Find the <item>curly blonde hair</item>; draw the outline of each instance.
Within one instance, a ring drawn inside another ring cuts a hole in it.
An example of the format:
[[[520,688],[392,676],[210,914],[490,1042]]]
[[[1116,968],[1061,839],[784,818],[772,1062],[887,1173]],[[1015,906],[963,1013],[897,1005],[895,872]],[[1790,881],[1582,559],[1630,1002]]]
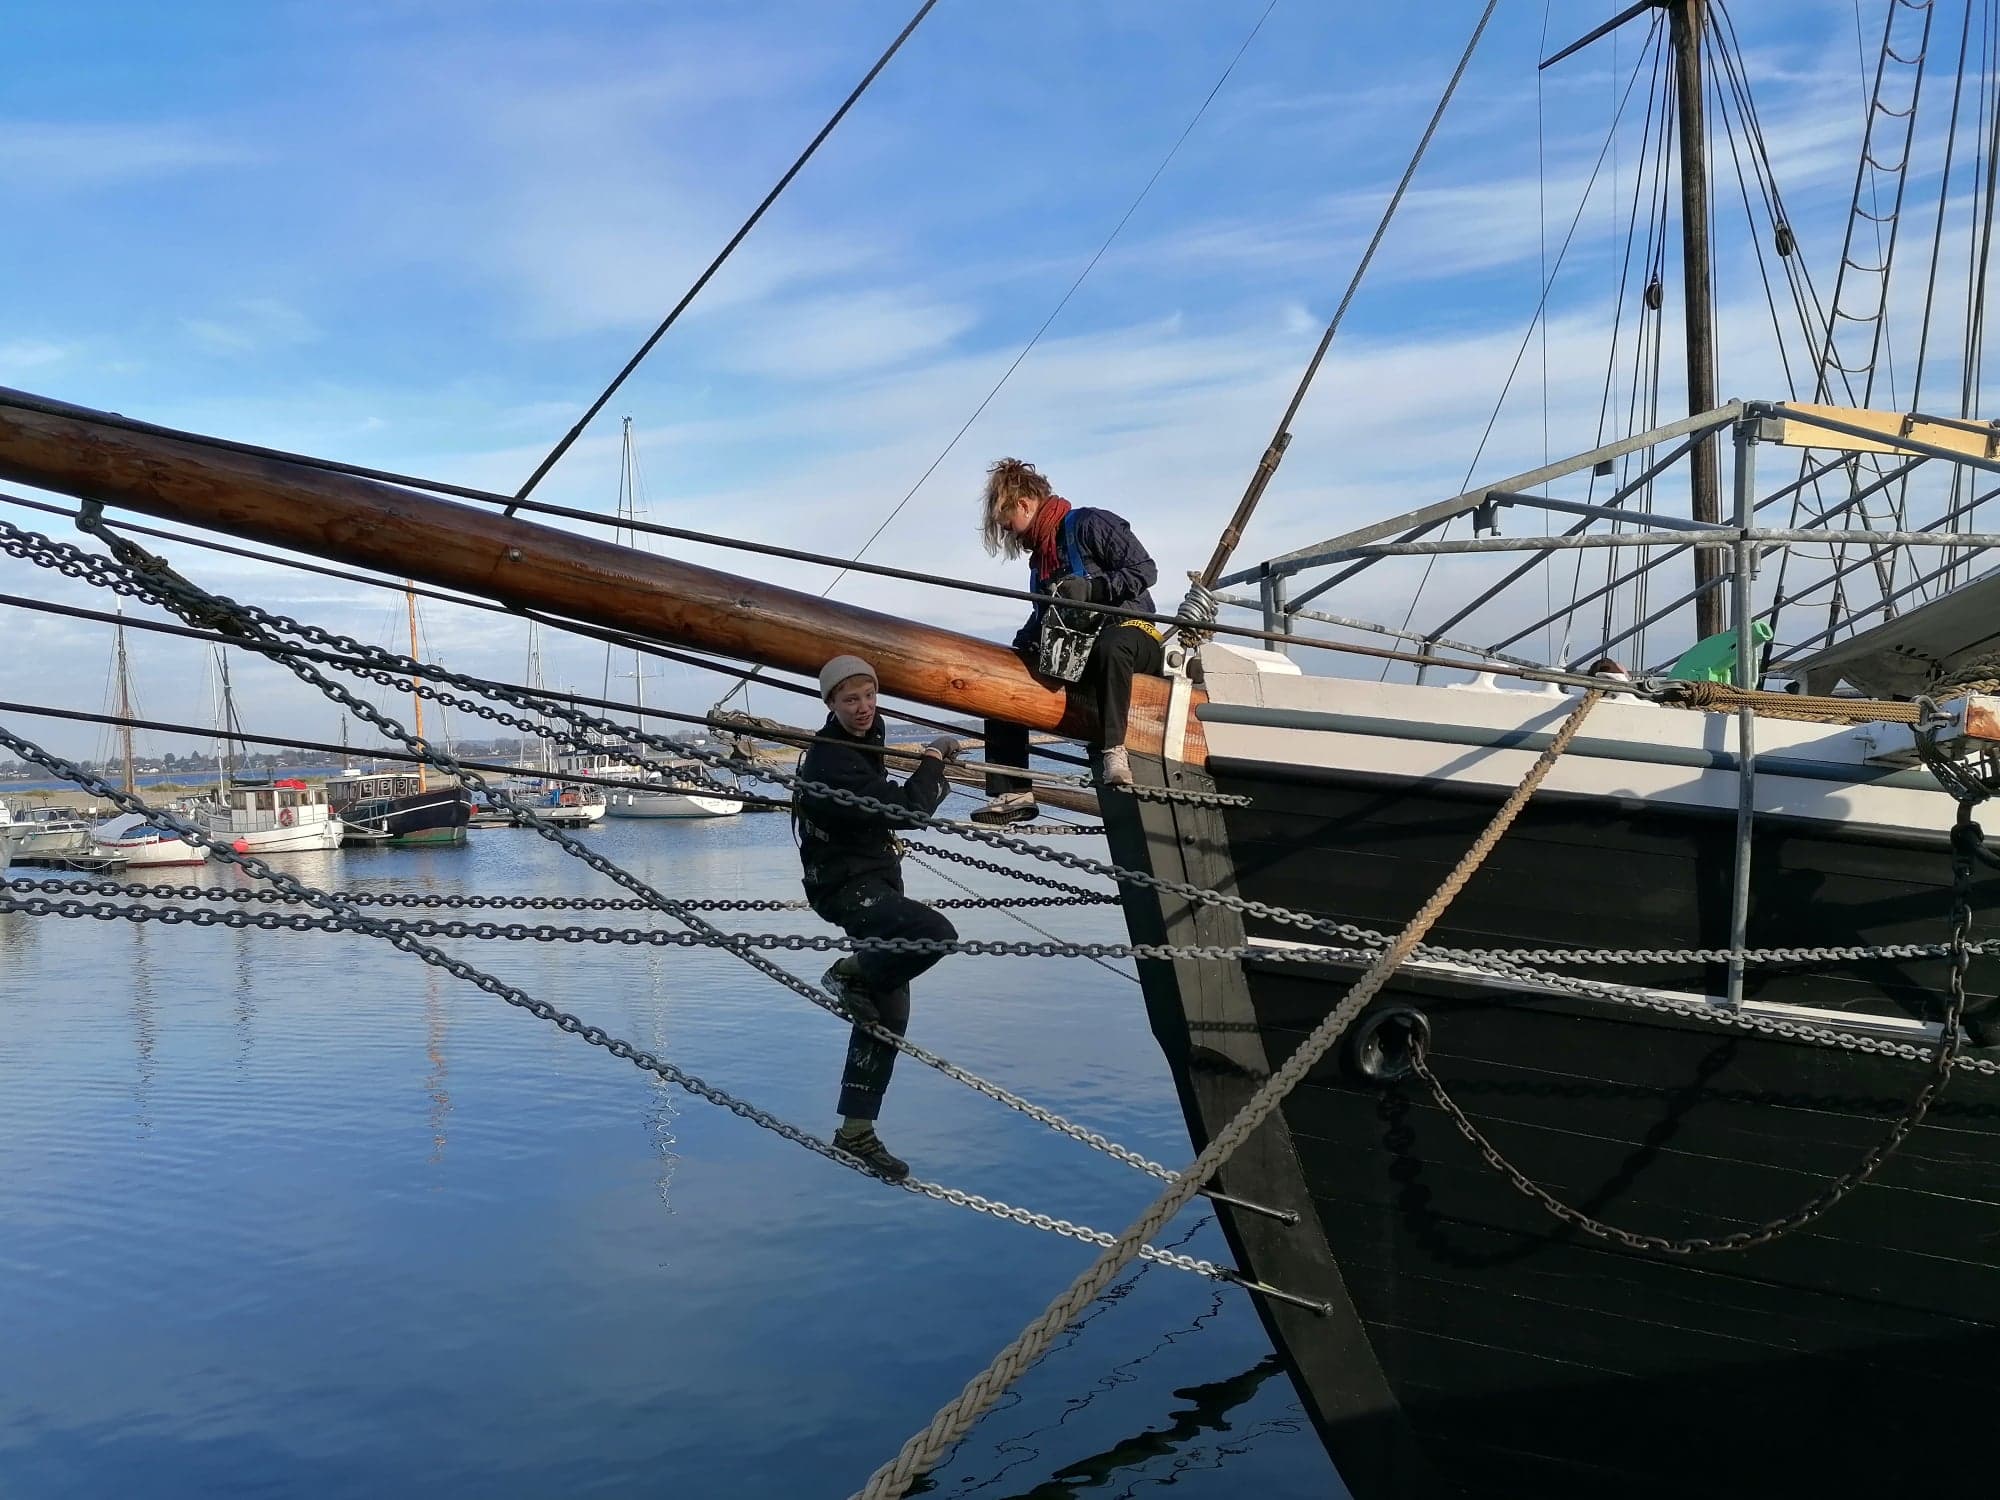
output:
[[[1018,499],[1047,500],[1054,492],[1049,482],[1035,466],[1017,458],[1001,458],[990,466],[983,494],[982,540],[988,553],[1012,558],[1021,556],[1026,550],[1021,540],[1001,522],[1001,514]]]

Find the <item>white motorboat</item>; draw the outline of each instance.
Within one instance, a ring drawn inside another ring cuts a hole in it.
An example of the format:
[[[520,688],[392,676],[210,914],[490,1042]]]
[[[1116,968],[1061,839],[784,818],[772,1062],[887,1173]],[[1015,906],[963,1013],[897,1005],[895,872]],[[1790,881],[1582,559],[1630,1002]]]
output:
[[[7,816],[15,863],[62,863],[72,859],[93,857],[90,822],[63,809],[35,808]]]
[[[242,782],[229,787],[225,804],[209,809],[204,824],[211,837],[241,853],[267,854],[329,850],[340,846],[344,826],[329,810],[326,789],[295,778],[275,781]]]
[[[713,784],[694,761],[666,766],[646,765],[643,776],[650,784],[643,788],[614,788],[607,793],[607,815],[614,818],[689,819],[725,817],[741,814],[743,801],[711,789]]]

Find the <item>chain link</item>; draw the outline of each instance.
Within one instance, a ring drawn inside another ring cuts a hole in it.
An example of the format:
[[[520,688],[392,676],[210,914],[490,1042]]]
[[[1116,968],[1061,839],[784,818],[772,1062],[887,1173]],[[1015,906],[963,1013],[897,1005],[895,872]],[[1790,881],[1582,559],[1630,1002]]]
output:
[[[295,931],[353,931],[374,937],[606,1051],[821,1156],[879,1181],[876,1173],[843,1150],[563,1010],[422,941],[426,936],[568,936],[586,929],[528,928],[520,924],[407,921],[374,917],[280,871],[261,858],[234,850],[172,813],[158,809],[0,726],[0,745],[132,813],[141,815],[272,885],[296,901],[322,908],[321,913],[165,907],[13,895],[14,881],[0,881],[0,910],[31,915]],[[1099,1246],[1115,1242],[1109,1233],[941,1184],[911,1178],[893,1185],[920,1195]],[[1238,1282],[1236,1273],[1214,1263],[1148,1246],[1143,1258],[1215,1279]],[[1071,1126],[1078,1138],[1155,1175],[1173,1173],[1090,1132]],[[985,1082],[944,1064],[959,1079],[977,1086]],[[1046,1124],[1059,1119],[1018,1100]],[[696,934],[648,934],[672,942]],[[981,1091],[1002,1099],[1012,1098],[988,1084]],[[736,949],[734,938],[727,934],[720,946]],[[911,1048],[934,1066],[943,1061]]]
[[[91,569],[93,582],[121,579],[185,619],[226,622],[245,647],[269,656],[360,718],[470,787],[485,791],[491,803],[514,814],[518,823],[567,852],[813,1004],[852,1023],[853,1019],[837,999],[762,957],[750,938],[722,933],[686,907],[546,821],[442,749],[405,729],[400,722],[309,665],[308,660],[329,660],[328,653],[272,638],[271,630],[303,637],[392,674],[412,690],[438,696],[427,679],[468,683],[531,708],[545,709],[589,731],[620,733],[647,745],[680,751],[712,765],[724,761],[719,752],[689,746],[592,716],[556,700],[542,701],[504,685],[468,678],[203,590],[177,575],[167,563],[110,532],[86,505],[78,525],[107,539],[127,565],[121,566],[0,521],[0,547],[33,561],[62,560]],[[1153,1176],[1172,1175],[1166,1168],[960,1067],[877,1025],[869,1032],[902,1053],[1059,1132]],[[831,786],[830,795],[908,816],[905,810]],[[473,703],[472,711],[534,730],[534,724]],[[1016,839],[1007,843],[1065,861],[1076,860]],[[800,778],[769,770],[763,774],[790,785]],[[363,672],[380,680],[379,671],[364,666]]]
[[[334,889],[327,893],[337,900],[358,906],[575,911],[657,910],[652,903],[632,898],[453,895]],[[189,900],[231,900],[243,902],[279,902],[294,899],[282,893],[259,887],[226,888],[67,880],[54,876],[36,881],[7,877],[14,888],[56,893],[82,893]],[[1087,895],[1074,897],[980,897],[940,899],[927,904],[950,909],[1001,909],[1009,907],[1059,907],[1113,903],[1116,897]],[[810,910],[805,900],[677,897],[688,910],[744,913]]]
[[[1966,974],[1969,967],[1972,875],[1984,834],[1971,816],[1978,797],[1961,797],[1951,839],[1953,880],[1948,1004],[1927,1079],[1892,1126],[1855,1167],[1833,1180],[1799,1208],[1751,1228],[1716,1237],[1696,1236],[1673,1238],[1636,1231],[1605,1222],[1558,1199],[1509,1160],[1467,1116],[1429,1066],[1422,1031],[1417,1032],[1410,1050],[1410,1065],[1459,1132],[1512,1187],[1561,1222],[1602,1240],[1636,1251],[1649,1251],[1680,1257],[1751,1250],[1774,1242],[1818,1220],[1871,1178],[1927,1116],[1929,1109],[1950,1079],[1964,1036],[1961,1024],[1967,1007]]]
[[[511,702],[534,713],[560,719],[582,735],[606,735],[718,767],[729,763],[725,754],[593,715],[572,704],[398,655],[261,608],[207,593],[178,578],[157,558],[157,569],[138,577],[133,570],[0,520],[0,550],[129,595],[145,596],[178,613],[189,610],[211,621],[220,609],[234,622],[315,643],[246,636],[241,645],[277,660],[336,700],[351,703],[363,719],[413,747],[429,761],[481,786],[485,784],[436,747],[413,738],[393,721],[303,665],[314,660],[382,682],[379,672],[389,672],[391,685],[545,737],[560,738],[551,728],[482,704],[445,695],[434,684],[445,682]],[[898,826],[930,828],[1073,870],[1308,931],[1335,932],[1337,925],[1322,917],[1054,849],[992,829],[914,813],[907,808],[760,764],[741,772],[831,802],[889,816]],[[524,808],[522,822],[535,826]]]

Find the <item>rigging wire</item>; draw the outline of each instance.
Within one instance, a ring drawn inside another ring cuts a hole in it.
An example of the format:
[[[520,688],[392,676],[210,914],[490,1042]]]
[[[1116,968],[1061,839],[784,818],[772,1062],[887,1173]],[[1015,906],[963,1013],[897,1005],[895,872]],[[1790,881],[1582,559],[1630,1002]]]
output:
[[[568,450],[726,261],[937,4],[939,0],[923,0],[914,15],[740,227],[598,397],[530,475],[513,498],[517,502],[527,497]]]
[[[1547,234],[1544,69],[1537,68],[1535,75],[1538,261],[1538,283],[1547,279]],[[1540,372],[1542,465],[1545,469],[1550,461],[1548,325],[1542,319],[1540,343]],[[1550,0],[1544,0],[1536,56],[1546,56]],[[1552,567],[1543,570],[1546,611],[1553,612],[1554,571]],[[1552,625],[1544,637],[1544,659],[1555,660]],[[1542,517],[1543,533],[1547,534],[1551,523],[1545,511]],[[1613,195],[1616,191],[1616,165],[1614,144]]]
[[[1655,52],[1653,76],[1648,89],[1623,246],[1618,259],[1619,277],[1613,304],[1613,323],[1607,350],[1593,445],[1602,447],[1615,386],[1619,344],[1631,281],[1632,253],[1636,238],[1639,204],[1645,187],[1647,158],[1651,149],[1655,105],[1661,102],[1658,74],[1664,54]],[[1585,559],[1580,550],[1573,560],[1570,611],[1562,651],[1553,659],[1570,660],[1575,611],[1579,608],[1580,582]],[[1607,200],[1614,234],[1617,226],[1618,182],[1617,131],[1613,131],[1613,186]],[[1597,477],[1594,471],[1587,480],[1586,501],[1594,503]],[[1613,97],[1615,105],[1616,49],[1619,32],[1612,32],[1614,51]],[[1641,48],[1641,65],[1646,50]]]
[[[1658,291],[1663,285],[1669,204],[1668,165],[1678,101],[1667,79],[1667,52],[1663,46],[1656,55],[1651,87],[1658,93],[1658,133],[1641,145],[1651,147],[1650,174],[1642,167],[1634,190],[1635,212],[1639,191],[1643,185],[1647,202],[1646,237],[1640,259],[1644,287],[1634,318],[1631,377],[1626,400],[1625,431],[1644,431],[1650,424],[1638,419],[1647,369],[1654,371],[1655,389],[1645,403],[1648,413],[1657,411],[1658,352],[1663,338],[1664,298]],[[1602,600],[1600,639],[1612,640],[1618,598],[1608,581],[1615,575],[1620,548],[1605,548],[1605,587],[1597,591]],[[1619,465],[1619,489],[1627,488],[1642,455],[1627,455]],[[1650,512],[1651,489],[1649,485],[1637,505]],[[1644,568],[1637,568],[1632,574],[1636,586]],[[1623,531],[1623,522],[1612,522],[1613,532]],[[1615,363],[1618,353],[1615,343],[1609,357]],[[1584,560],[1580,554],[1577,561],[1579,576]],[[1649,364],[1648,350],[1655,355]]]
[[[859,561],[953,451],[1051,327],[1149,195],[1203,117],[1280,1],[1270,1],[1188,122],[1125,211],[1037,329],[935,458],[852,555],[851,561]],[[849,573],[844,566],[819,593],[826,598]],[[719,700],[718,707],[749,686],[748,677]]]
[[[1739,143],[1739,122],[1730,112],[1730,92],[1726,87],[1716,90],[1717,116],[1730,152],[1743,209],[1748,240],[1753,248],[1774,336],[1774,345],[1780,361],[1787,395],[1796,400],[1798,387],[1786,341],[1786,331],[1772,284],[1762,236],[1750,198],[1748,180]],[[1704,32],[1704,44],[1713,63],[1711,73],[1725,72],[1721,44],[1711,29]]]
[[[1555,279],[1559,275],[1608,154],[1649,52],[1657,45],[1661,28],[1660,17],[1654,16],[1646,43],[1634,68],[1580,198],[1577,209],[1547,276],[1543,279],[1537,304],[1462,482],[1461,491],[1469,485],[1538,326],[1544,316]],[[1427,562],[1400,627],[1408,631],[1436,562],[1435,553]],[[1440,632],[1451,627],[1447,624],[1438,626]]]
[[[1499,2],[1488,0],[1404,171],[1385,208],[1339,302],[1236,509],[1222,533],[1207,563],[1192,580],[1203,589],[1215,584],[1290,442],[1290,428],[1409,186],[1424,157]]]
[[[1950,114],[1946,128],[1944,154],[1936,215],[1933,223],[1931,251],[1926,278],[1911,402],[1913,410],[1922,410],[1922,386],[1927,367],[1929,345],[1955,159],[1969,45],[1973,0],[1965,0]],[[1956,505],[1963,495],[1964,477],[1955,467],[1951,475],[1947,505]],[[1956,566],[1947,569],[1947,577],[1957,572]]]

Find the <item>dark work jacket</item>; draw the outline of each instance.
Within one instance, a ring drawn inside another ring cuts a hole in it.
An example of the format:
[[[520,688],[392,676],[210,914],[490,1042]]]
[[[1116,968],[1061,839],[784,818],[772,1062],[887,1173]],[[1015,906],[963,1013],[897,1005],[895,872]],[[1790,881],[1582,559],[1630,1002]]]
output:
[[[802,790],[795,797],[794,814],[808,897],[824,894],[853,879],[870,875],[895,877],[900,858],[892,833],[911,824],[908,817],[863,809]],[[884,743],[885,722],[879,713],[865,736],[851,735],[832,714],[798,765],[801,779],[825,784],[884,802],[918,816],[933,813],[947,793],[941,760],[926,756],[902,785],[887,775],[882,755],[857,747],[872,746],[878,752]]]
[[[1148,588],[1157,581],[1157,566],[1123,518],[1105,509],[1074,507],[1065,516],[1058,533],[1058,551],[1064,560],[1063,573],[1080,573],[1095,580],[1091,594],[1092,602],[1135,608],[1150,613],[1157,612]],[[1032,651],[1037,647],[1045,604],[1038,602],[1012,642],[1016,651]],[[1053,580],[1043,577],[1030,559],[1030,591],[1045,594]],[[1106,624],[1116,623],[1116,617],[1105,616]]]

